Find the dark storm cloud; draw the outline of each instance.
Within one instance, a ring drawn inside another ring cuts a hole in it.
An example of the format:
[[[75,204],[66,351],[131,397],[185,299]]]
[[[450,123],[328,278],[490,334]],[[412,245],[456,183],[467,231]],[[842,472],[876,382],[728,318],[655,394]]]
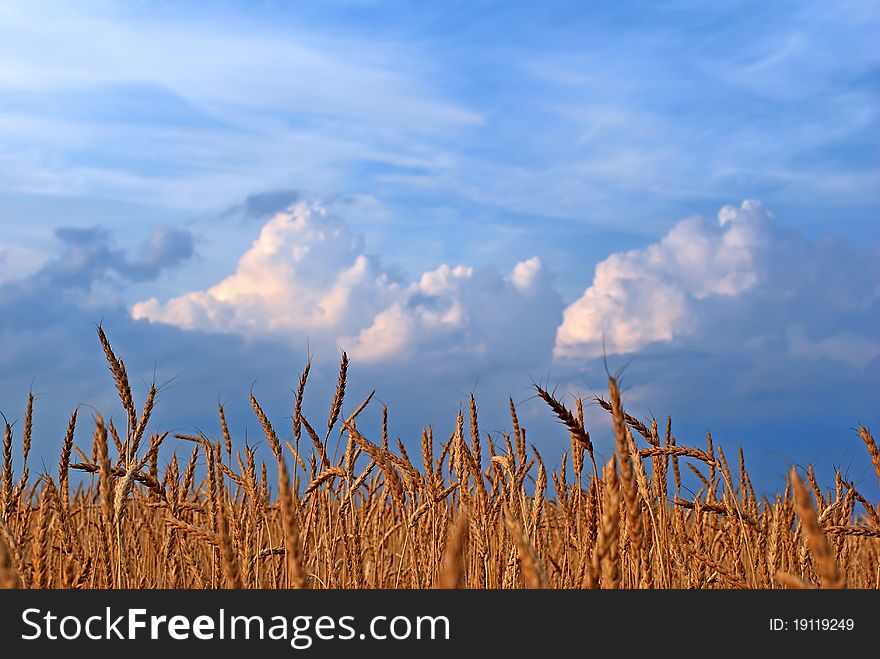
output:
[[[36,275],[55,287],[89,289],[94,281],[108,273],[133,282],[151,281],[157,279],[162,271],[180,265],[194,254],[194,242],[192,234],[188,230],[172,227],[154,227],[148,239],[141,245],[138,255],[132,258],[123,250],[114,246],[110,234],[101,227],[83,228],[62,227],[55,230],[55,235],[64,245],[60,255],[48,261]]]
[[[225,212],[224,216],[239,216],[246,221],[263,220],[276,213],[284,210],[300,199],[300,194],[297,190],[279,189],[250,194],[242,203],[234,205]]]

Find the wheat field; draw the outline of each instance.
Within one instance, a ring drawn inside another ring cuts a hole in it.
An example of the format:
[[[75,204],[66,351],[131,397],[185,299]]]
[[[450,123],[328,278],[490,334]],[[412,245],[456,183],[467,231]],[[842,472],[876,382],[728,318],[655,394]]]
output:
[[[596,397],[614,431],[615,455],[605,464],[596,464],[580,398],[570,410],[551,392],[535,385],[535,391],[569,434],[570,447],[550,474],[539,451],[529,445],[510,400],[510,431],[497,440],[480,433],[476,401],[458,415],[455,431],[441,442],[428,427],[422,431],[421,454],[414,462],[401,442],[389,442],[386,408],[375,434],[358,425],[358,416],[371,402],[372,394],[345,417],[342,413],[349,365],[344,353],[327,421],[309,421],[301,410],[311,365],[304,369],[295,395],[290,440],[283,440],[252,393],[250,401],[274,456],[274,465],[258,464],[252,449],[235,446],[221,404],[217,411],[223,437],[173,435],[193,446],[159,468],[159,451],[168,435],[146,432],[158,390],[153,385],[142,407],[136,407],[125,366],[99,326],[98,332],[127,421],[123,429],[97,415],[88,421],[93,444],[87,450],[74,445],[74,431],[83,420],[76,410],[71,416],[56,472],[29,476],[27,464],[33,433],[34,396],[29,394],[20,436],[5,422],[0,500],[0,587],[11,588],[691,588],[880,588],[880,504],[868,501],[838,470],[833,487],[822,489],[811,468],[788,473],[784,490],[771,499],[755,496],[742,452],[730,460],[708,434],[704,447],[676,443],[669,420],[643,422],[624,411],[615,377],[609,378],[607,397]],[[869,429],[858,427],[879,480],[880,451]],[[702,485],[696,495],[684,496],[683,473]],[[328,446],[332,434],[342,438],[343,454],[334,460]],[[20,450],[21,474],[13,473],[13,455]]]

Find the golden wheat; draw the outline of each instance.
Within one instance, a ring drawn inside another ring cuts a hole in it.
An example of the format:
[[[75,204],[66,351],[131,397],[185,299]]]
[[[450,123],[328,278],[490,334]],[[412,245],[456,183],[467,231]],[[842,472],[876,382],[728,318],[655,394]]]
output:
[[[152,383],[139,416],[124,365],[99,325],[98,333],[126,418],[125,433],[97,413],[91,423],[91,456],[74,442],[82,416],[73,411],[63,440],[57,473],[30,477],[27,460],[35,435],[35,396],[28,394],[20,439],[4,418],[0,482],[0,587],[83,588],[794,588],[829,587],[880,588],[880,509],[838,471],[833,488],[822,491],[812,467],[788,474],[783,491],[771,498],[756,496],[741,450],[736,471],[708,434],[704,448],[678,441],[667,418],[663,437],[655,419],[640,420],[625,411],[616,380],[609,379],[609,397],[594,400],[609,413],[615,453],[600,473],[579,398],[572,411],[550,391],[536,385],[535,391],[565,427],[567,451],[550,463],[528,443],[513,400],[509,400],[512,432],[481,436],[476,398],[468,400],[469,431],[465,437],[465,413],[460,411],[451,437],[435,444],[433,427],[422,429],[420,467],[413,464],[403,443],[389,443],[387,407],[375,436],[356,420],[373,399],[372,392],[347,417],[343,413],[349,364],[344,352],[322,439],[302,410],[311,363],[306,364],[294,396],[291,439],[283,439],[252,392],[249,400],[272,451],[273,464],[258,463],[253,450],[235,437],[218,402],[220,439],[178,434],[176,438],[196,445],[180,457],[163,443],[168,434],[149,431],[158,388]],[[880,453],[870,431],[859,424],[858,431],[879,478]],[[687,464],[700,491],[686,496],[679,462]],[[340,452],[327,445],[336,427]],[[310,439],[307,451],[299,445],[303,427]],[[21,474],[13,474],[14,452],[20,455]],[[272,468],[278,472],[277,488],[268,478]],[[593,466],[584,472],[585,452]]]

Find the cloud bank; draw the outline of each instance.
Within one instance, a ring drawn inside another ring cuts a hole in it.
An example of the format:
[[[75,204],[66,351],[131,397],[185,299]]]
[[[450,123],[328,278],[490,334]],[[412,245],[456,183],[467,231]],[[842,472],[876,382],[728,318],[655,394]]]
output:
[[[593,281],[580,298],[565,309],[563,322],[557,330],[554,354],[558,360],[569,361],[614,354],[636,353],[660,344],[696,347],[722,353],[776,342],[775,348],[803,357],[823,357],[862,366],[880,354],[877,319],[880,284],[876,262],[838,240],[808,241],[800,233],[778,229],[773,216],[759,201],[748,200],[737,206],[724,206],[713,223],[697,216],[679,222],[659,241],[641,249],[612,254],[596,266]]]
[[[520,262],[506,275],[491,267],[442,264],[408,282],[366,251],[363,239],[341,219],[316,202],[298,202],[268,221],[255,241],[240,258],[235,272],[210,288],[182,294],[163,303],[153,297],[132,306],[133,318],[188,329],[309,343],[326,354],[338,345],[362,362],[402,361],[414,356],[486,361],[533,362],[548,358],[554,329],[559,320],[563,304],[541,260],[535,257]]]
[[[871,256],[836,239],[810,241],[799,232],[778,227],[773,215],[757,200],[722,207],[714,221],[695,216],[679,221],[659,240],[640,249],[614,253],[596,265],[593,280],[580,297],[565,308],[546,265],[537,256],[520,261],[506,274],[494,268],[444,263],[409,280],[367,250],[363,237],[318,202],[298,201],[266,222],[254,243],[241,255],[234,273],[206,289],[187,292],[163,302],[153,297],[133,305],[132,318],[194,330],[276,340],[300,347],[307,343],[327,357],[339,346],[363,363],[403,362],[413,358],[447,368],[499,365],[540,369],[554,360],[561,369],[576,368],[598,357],[687,348],[715,354],[781,352],[798,359],[826,359],[863,368],[880,354],[877,325],[880,292],[880,271]],[[92,240],[88,249],[81,246],[90,236],[65,234],[67,269],[91,271],[106,266],[133,278],[152,275],[158,253],[180,258],[192,251],[184,237],[156,233],[138,260],[114,259],[102,240]]]

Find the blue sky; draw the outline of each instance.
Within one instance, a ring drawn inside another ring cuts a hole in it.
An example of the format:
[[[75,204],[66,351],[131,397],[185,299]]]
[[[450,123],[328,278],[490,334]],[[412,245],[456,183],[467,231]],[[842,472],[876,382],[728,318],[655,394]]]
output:
[[[586,394],[602,385],[601,341],[615,366],[627,364],[628,401],[640,415],[674,413],[685,441],[711,429],[720,441],[744,445],[771,484],[791,461],[848,464],[861,479],[865,463],[852,428],[858,420],[879,427],[880,357],[880,154],[880,50],[875,43],[880,14],[870,2],[750,2],[340,3],[8,2],[0,9],[0,226],[0,410],[15,410],[32,380],[51,429],[76,402],[110,406],[110,391],[91,332],[102,317],[144,382],[153,372],[175,381],[165,397],[164,421],[179,428],[208,427],[218,394],[236,410],[254,380],[281,419],[308,345],[332,382],[338,346],[352,352],[355,380],[399,408],[399,433],[417,438],[419,423],[450,424],[464,393],[476,386],[489,426],[502,429],[505,397],[525,400],[533,378]],[[535,443],[553,452],[559,431],[534,408]],[[240,405],[240,430],[257,428]]]

